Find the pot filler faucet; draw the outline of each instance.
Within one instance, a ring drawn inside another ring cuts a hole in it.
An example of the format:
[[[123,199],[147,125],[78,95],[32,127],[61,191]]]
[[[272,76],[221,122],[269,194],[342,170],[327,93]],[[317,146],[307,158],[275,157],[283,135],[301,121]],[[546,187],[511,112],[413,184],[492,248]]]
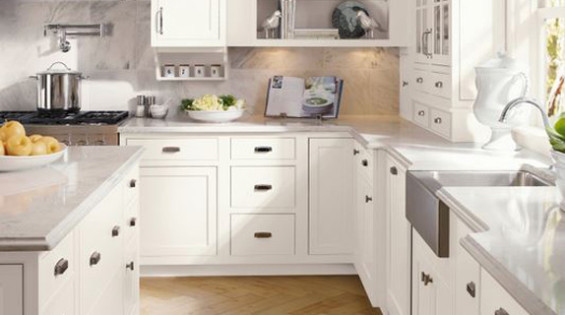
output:
[[[523,104],[529,104],[537,108],[540,112],[542,116],[544,126],[546,130],[551,128],[548,117],[539,101],[531,98],[524,97],[520,97],[507,104],[503,110],[498,122],[506,123],[508,114],[512,109],[518,105]]]

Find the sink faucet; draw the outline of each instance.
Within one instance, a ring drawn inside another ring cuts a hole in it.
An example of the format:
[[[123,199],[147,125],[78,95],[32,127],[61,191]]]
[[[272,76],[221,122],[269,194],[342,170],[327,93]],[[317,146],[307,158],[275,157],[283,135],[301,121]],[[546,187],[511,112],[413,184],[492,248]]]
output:
[[[498,122],[504,123],[506,122],[508,113],[515,107],[520,104],[529,104],[537,108],[540,112],[542,116],[544,127],[547,129],[551,129],[551,125],[550,125],[548,117],[543,108],[537,100],[530,98],[524,97],[520,97],[507,104],[503,110]]]

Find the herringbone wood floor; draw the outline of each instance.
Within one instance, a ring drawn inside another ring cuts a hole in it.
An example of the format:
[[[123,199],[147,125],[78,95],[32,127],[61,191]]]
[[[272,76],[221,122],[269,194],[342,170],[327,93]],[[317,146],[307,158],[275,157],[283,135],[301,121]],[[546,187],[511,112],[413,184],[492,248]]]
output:
[[[328,314],[343,315],[382,314],[378,309],[372,309],[359,280],[357,276],[306,276],[302,277],[209,277],[187,278],[142,278],[141,283],[141,315],[160,315],[201,314],[205,315],[228,314],[246,315],[250,314],[279,315],[287,314],[300,315]]]

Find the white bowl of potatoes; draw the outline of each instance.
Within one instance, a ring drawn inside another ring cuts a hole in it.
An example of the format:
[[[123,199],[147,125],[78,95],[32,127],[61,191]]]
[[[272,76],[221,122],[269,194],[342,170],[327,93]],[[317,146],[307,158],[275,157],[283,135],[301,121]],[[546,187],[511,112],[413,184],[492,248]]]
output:
[[[55,138],[47,136],[35,135],[26,136],[25,128],[18,121],[7,121],[0,128],[0,172],[21,170],[39,167],[49,164],[61,158],[67,150],[66,146],[58,142]]]

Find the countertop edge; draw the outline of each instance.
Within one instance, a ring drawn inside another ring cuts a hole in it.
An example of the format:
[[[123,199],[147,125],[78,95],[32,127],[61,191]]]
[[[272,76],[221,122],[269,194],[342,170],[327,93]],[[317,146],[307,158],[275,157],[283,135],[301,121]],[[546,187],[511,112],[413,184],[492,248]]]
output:
[[[502,265],[495,260],[473,239],[471,235],[469,235],[460,240],[461,246],[478,262],[480,266],[490,274],[493,278],[497,280],[502,287],[530,314],[540,314],[557,315],[557,313],[551,309],[517,279]]]
[[[96,188],[94,192],[85,199],[67,216],[43,238],[36,238],[16,239],[12,238],[8,239],[0,239],[0,252],[20,252],[43,251],[48,251],[53,249],[78,225],[103,198],[109,192],[119,183],[119,179],[137,162],[140,160],[144,149],[139,147],[116,171]]]

